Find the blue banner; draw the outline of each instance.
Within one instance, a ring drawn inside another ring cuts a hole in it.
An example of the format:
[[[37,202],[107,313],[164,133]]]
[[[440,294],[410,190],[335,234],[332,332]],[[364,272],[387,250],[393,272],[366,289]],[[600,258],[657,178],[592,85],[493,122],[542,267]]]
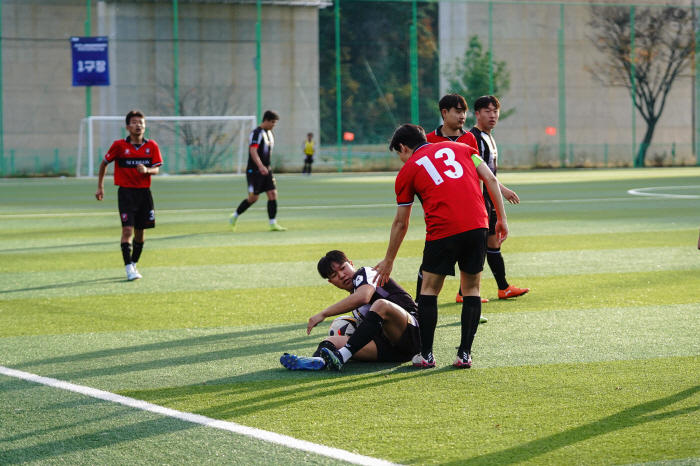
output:
[[[71,37],[73,81],[73,86],[106,86],[110,85],[109,78],[108,55],[108,37],[104,36],[97,37]]]

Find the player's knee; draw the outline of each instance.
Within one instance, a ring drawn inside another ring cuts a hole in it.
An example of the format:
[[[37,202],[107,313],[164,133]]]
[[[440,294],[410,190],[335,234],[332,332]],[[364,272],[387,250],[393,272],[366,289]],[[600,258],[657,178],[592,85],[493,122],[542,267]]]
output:
[[[382,320],[386,320],[387,316],[393,311],[394,311],[394,307],[390,303],[390,302],[384,299],[379,299],[372,305],[368,313],[374,313],[378,315]]]

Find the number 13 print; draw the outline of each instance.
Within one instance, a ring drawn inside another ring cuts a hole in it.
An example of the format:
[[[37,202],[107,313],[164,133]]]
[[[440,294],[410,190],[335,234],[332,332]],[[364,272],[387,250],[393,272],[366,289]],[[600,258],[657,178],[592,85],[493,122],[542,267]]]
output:
[[[447,160],[441,160],[445,165],[451,168],[443,171],[443,174],[453,179],[457,179],[463,176],[464,171],[462,167],[455,159],[455,153],[449,148],[438,150],[434,155],[435,159],[441,159],[444,155]],[[436,185],[443,184],[444,180],[431,160],[426,156],[424,156],[417,160],[416,159],[416,164],[425,168],[431,178]]]

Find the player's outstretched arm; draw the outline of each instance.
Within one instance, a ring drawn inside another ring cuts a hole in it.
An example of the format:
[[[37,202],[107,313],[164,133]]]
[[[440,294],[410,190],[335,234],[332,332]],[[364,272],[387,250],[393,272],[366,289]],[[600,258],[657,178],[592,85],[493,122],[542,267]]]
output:
[[[98,175],[98,187],[95,196],[98,201],[102,201],[104,197],[104,179],[107,169],[108,163],[103,159],[100,165]]]
[[[388,281],[393,267],[393,263],[398,253],[398,251],[407,232],[409,225],[412,206],[407,206],[399,206],[391,229],[389,245],[384,259],[377,264],[373,269],[378,272],[373,281],[377,286],[382,286]]]
[[[512,204],[517,204],[521,201],[520,200],[516,193],[503,185],[499,182],[499,188],[502,195],[502,196]]]
[[[312,329],[327,318],[330,317],[343,314],[351,311],[369,303],[374,292],[374,288],[370,285],[363,285],[347,297],[327,308],[315,315],[310,317],[307,327],[307,334],[310,334]]]
[[[500,244],[508,237],[508,229],[505,211],[503,201],[499,187],[499,183],[496,178],[486,164],[482,163],[477,168],[477,172],[479,177],[487,188],[490,197],[493,202],[496,209],[498,219],[495,228],[499,243]]]

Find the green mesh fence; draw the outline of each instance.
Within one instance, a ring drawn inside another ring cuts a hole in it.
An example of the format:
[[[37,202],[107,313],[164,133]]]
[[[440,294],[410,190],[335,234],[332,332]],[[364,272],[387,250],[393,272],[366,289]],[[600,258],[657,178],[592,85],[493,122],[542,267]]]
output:
[[[441,124],[437,101],[447,92],[464,94],[470,107],[478,96],[494,93],[502,103],[500,122],[493,133],[499,147],[499,164],[501,168],[662,166],[697,165],[698,129],[697,8],[685,6],[590,4],[571,2],[494,2],[472,1],[430,2],[349,0],[297,2],[270,1],[260,2],[155,0],[146,2],[72,0],[44,1],[2,1],[1,70],[3,124],[0,128],[0,176],[68,175],[87,172],[85,159],[78,168],[79,124],[86,115],[121,115],[138,106],[148,115],[255,115],[270,107],[280,112],[272,167],[279,172],[301,171],[303,160],[301,145],[307,132],[314,132],[317,144],[314,171],[398,170],[400,163],[388,150],[388,141],[397,125],[412,122],[431,131]],[[229,173],[238,171],[239,134],[220,137],[204,127],[194,136],[178,131],[153,138],[162,146],[167,173]],[[71,88],[68,37],[86,32],[110,37],[112,84],[104,89],[93,88],[87,110],[85,88]],[[112,130],[103,132],[93,163],[98,164],[111,140],[124,136]]]

